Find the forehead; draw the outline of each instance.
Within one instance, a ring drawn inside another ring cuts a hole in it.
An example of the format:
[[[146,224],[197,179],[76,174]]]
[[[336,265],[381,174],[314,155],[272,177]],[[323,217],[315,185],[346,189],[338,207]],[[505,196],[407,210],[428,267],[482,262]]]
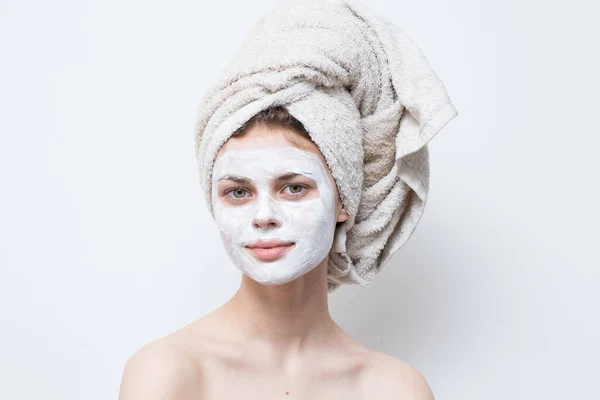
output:
[[[215,160],[213,174],[221,172],[225,169],[230,171],[234,169],[240,172],[245,170],[248,172],[268,169],[280,171],[284,169],[288,172],[301,172],[297,169],[304,169],[308,172],[322,172],[330,176],[329,170],[324,158],[316,145],[309,139],[287,128],[265,125],[255,125],[239,137],[231,137],[220,149]],[[251,164],[255,167],[250,168]]]
[[[246,176],[260,176],[274,174],[284,172],[292,172],[314,177],[318,176],[327,177],[327,171],[319,158],[313,153],[290,146],[282,147],[270,147],[250,149],[229,150],[222,155],[215,163],[213,173],[217,179],[224,174],[235,173]]]
[[[309,139],[298,133],[286,128],[276,126],[262,125],[256,125],[249,129],[242,136],[229,138],[219,150],[215,159],[215,162],[229,151],[239,150],[262,149],[277,147],[294,147],[316,155],[323,163],[325,167],[327,166],[325,160],[317,146]]]
[[[303,173],[310,177],[310,170],[314,174],[313,179],[324,173],[328,184],[333,190],[338,201],[338,189],[325,160],[318,147],[310,140],[297,133],[285,128],[258,125],[251,128],[239,137],[232,137],[220,148],[213,165],[212,185],[217,184],[218,179],[224,175],[236,173],[251,178],[248,174],[250,162],[262,166],[254,169],[264,176],[266,165],[275,174],[291,172]]]

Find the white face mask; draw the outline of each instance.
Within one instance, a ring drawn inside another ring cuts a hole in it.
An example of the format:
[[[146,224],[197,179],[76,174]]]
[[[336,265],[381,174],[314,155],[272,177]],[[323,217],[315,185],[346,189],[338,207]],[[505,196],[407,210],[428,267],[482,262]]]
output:
[[[263,284],[280,284],[288,282],[310,271],[326,258],[332,246],[336,226],[335,215],[335,194],[325,168],[316,154],[291,147],[274,147],[256,150],[228,150],[213,166],[212,202],[216,221],[229,257],[240,270],[254,280]],[[281,246],[270,249],[247,248],[259,240],[268,241],[294,242],[293,246]],[[289,173],[295,173],[311,179],[298,177],[277,181],[276,177]],[[247,184],[224,179],[229,177],[247,179]],[[222,178],[227,188],[219,190],[219,182]],[[303,188],[304,183],[310,183],[310,189]]]

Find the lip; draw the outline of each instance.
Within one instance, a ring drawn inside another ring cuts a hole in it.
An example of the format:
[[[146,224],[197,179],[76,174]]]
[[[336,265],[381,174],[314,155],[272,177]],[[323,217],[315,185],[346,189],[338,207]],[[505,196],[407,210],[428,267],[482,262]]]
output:
[[[277,259],[290,250],[296,245],[292,242],[287,242],[276,240],[270,240],[266,241],[262,240],[258,240],[247,245],[245,247],[254,257],[262,261],[272,261]]]

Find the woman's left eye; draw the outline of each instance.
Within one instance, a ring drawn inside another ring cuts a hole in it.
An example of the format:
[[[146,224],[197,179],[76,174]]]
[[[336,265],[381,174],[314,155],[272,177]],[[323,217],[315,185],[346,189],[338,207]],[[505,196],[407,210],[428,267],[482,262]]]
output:
[[[297,184],[289,184],[291,185],[287,185],[284,190],[285,190],[289,189],[289,193],[294,194],[292,195],[297,195],[301,193],[306,189],[303,185]]]

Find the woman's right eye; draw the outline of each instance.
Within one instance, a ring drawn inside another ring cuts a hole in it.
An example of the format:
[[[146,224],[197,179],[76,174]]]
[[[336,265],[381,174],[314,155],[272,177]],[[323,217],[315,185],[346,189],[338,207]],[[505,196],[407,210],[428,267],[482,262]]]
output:
[[[237,187],[238,188],[233,188],[226,191],[225,194],[226,195],[233,201],[240,201],[246,198],[247,196],[245,195],[249,192],[246,189]]]
[[[245,190],[241,189],[236,189],[232,191],[234,197],[239,198],[243,198],[244,196]]]

